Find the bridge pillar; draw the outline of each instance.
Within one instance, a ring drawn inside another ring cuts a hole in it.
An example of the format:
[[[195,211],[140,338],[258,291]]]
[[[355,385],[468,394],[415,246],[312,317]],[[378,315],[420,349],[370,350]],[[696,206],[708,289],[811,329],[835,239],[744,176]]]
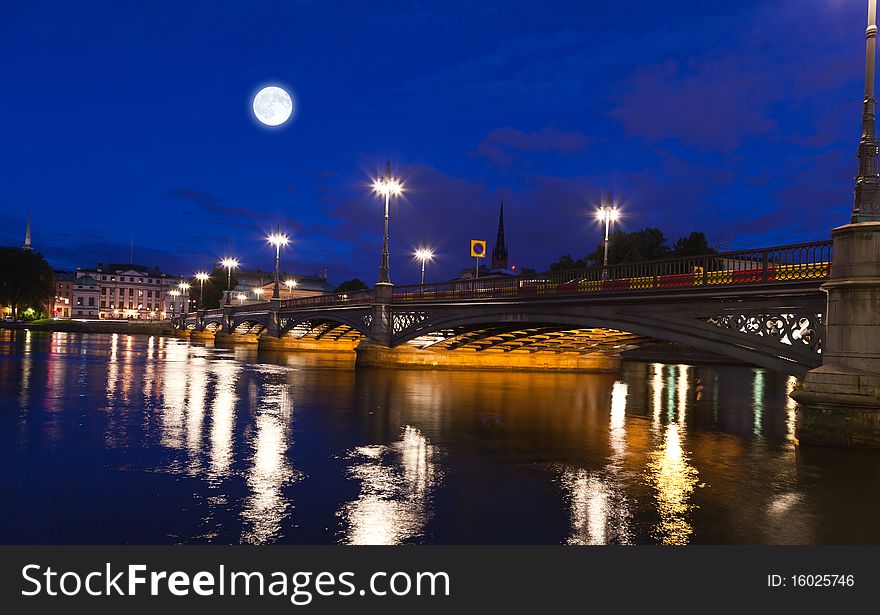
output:
[[[229,335],[233,334],[233,329],[232,324],[234,316],[233,315],[233,307],[227,304],[223,306],[223,313],[221,333]]]
[[[393,288],[392,284],[385,282],[378,282],[374,288],[374,297],[371,306],[371,313],[370,334],[368,342],[387,347],[391,346],[393,330],[391,304],[392,302]]]
[[[833,231],[833,260],[830,278],[822,287],[827,294],[826,324],[827,330],[823,347],[823,365],[809,372],[801,387],[791,394],[798,404],[797,436],[800,442],[846,446],[880,447],[880,222],[866,221],[839,227]]]
[[[268,326],[265,333],[274,338],[279,338],[281,333],[280,314],[281,299],[275,300],[273,299],[270,304],[268,315]]]

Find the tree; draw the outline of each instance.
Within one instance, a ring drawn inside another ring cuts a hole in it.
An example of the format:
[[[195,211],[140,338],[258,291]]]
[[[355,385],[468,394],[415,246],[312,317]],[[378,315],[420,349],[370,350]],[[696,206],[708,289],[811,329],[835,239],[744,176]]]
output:
[[[204,305],[199,307],[199,309],[206,309],[214,307],[222,307],[222,302],[227,288],[228,274],[226,269],[216,268],[210,272],[210,278],[204,282]],[[200,283],[196,280],[190,280],[191,287],[190,296],[194,298],[198,297]],[[237,281],[233,273],[230,287],[234,289],[237,284]]]
[[[672,247],[668,245],[662,232],[655,228],[648,228],[633,232],[614,231],[609,238],[609,264],[632,263],[661,259],[672,256],[697,256],[713,253],[703,232],[695,231],[684,237],[678,239]],[[550,265],[550,271],[562,271],[603,265],[604,259],[604,242],[600,242],[595,250],[581,259],[574,260],[570,254],[563,255],[555,262]]]
[[[366,283],[359,279],[355,278],[343,282],[337,286],[334,290],[336,293],[353,292],[369,289]]]
[[[610,235],[609,248],[609,264],[630,263],[659,259],[669,256],[671,251],[666,242],[664,235],[658,228],[647,228],[640,231],[630,232],[616,231]],[[599,244],[595,251],[587,255],[586,259],[597,266],[602,266],[604,258],[604,242]]]
[[[679,238],[675,243],[672,250],[673,255],[678,256],[698,256],[713,253],[716,251],[710,247],[704,232],[693,231],[686,237]]]
[[[550,267],[550,271],[562,271],[585,268],[585,263],[583,259],[574,260],[570,254],[566,254],[561,256],[557,262],[551,263]]]
[[[21,311],[31,308],[37,313],[43,312],[46,304],[54,297],[54,280],[51,268],[40,252],[18,248],[0,248],[0,303],[11,307],[13,316],[18,316]]]

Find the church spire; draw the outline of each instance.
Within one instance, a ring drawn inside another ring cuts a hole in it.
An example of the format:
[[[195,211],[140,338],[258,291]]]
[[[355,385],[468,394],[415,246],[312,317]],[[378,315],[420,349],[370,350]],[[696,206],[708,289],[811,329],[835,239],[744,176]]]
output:
[[[25,250],[32,250],[31,239],[31,228],[30,213],[28,209],[27,218],[27,222],[25,238],[24,246],[23,246]]]
[[[508,269],[508,251],[504,233],[504,220],[503,199],[501,203],[497,235],[492,256],[492,270],[503,269]]]

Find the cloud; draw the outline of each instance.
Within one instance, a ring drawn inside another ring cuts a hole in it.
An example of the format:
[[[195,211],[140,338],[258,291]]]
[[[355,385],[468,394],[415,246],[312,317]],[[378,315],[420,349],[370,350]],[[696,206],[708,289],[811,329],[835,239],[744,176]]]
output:
[[[197,203],[206,211],[217,216],[224,217],[240,218],[242,217],[255,219],[261,217],[262,213],[258,211],[244,208],[230,207],[222,204],[217,196],[207,193],[191,187],[182,187],[176,189],[167,191],[166,195],[176,198],[184,199]]]
[[[521,159],[520,154],[544,154],[569,155],[581,153],[586,149],[588,138],[580,132],[565,132],[552,127],[545,128],[539,131],[529,133],[520,131],[510,127],[504,127],[492,131],[478,143],[474,155],[487,159],[492,166],[507,167]]]

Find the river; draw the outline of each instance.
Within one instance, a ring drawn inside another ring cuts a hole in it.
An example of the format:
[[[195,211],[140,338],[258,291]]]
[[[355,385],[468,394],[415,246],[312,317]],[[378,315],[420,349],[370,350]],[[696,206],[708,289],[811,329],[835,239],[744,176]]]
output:
[[[148,543],[555,544],[880,543],[880,453],[799,446],[794,443],[795,406],[786,394],[797,384],[793,377],[751,367],[626,362],[620,374],[355,369],[350,355],[268,354],[244,347],[216,348],[174,338],[139,335],[60,333],[0,330],[0,543]]]

